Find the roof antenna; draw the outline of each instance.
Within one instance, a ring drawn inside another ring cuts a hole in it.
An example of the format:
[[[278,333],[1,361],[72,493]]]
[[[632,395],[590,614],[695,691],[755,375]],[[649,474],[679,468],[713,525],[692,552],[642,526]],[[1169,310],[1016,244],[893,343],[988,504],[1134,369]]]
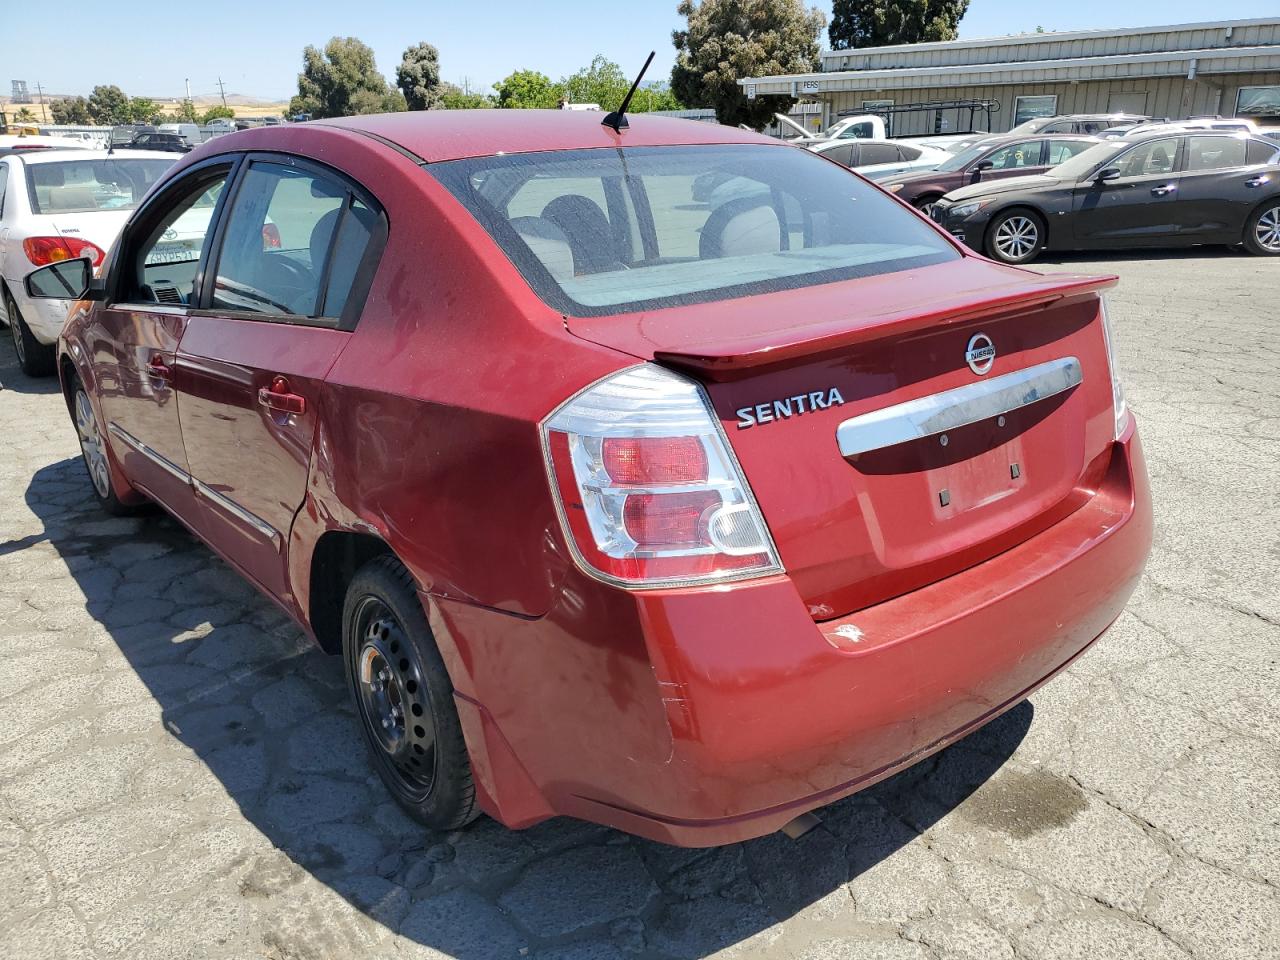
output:
[[[617,110],[608,114],[602,121],[602,125],[608,126],[618,133],[630,126],[625,115],[632,98],[657,51],[651,51],[636,79]]]

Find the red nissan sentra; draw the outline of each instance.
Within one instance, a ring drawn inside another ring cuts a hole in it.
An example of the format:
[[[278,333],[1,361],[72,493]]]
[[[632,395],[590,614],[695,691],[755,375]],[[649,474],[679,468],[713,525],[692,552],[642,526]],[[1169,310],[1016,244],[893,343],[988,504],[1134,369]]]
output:
[[[483,811],[514,828],[566,814],[680,845],[713,845],[761,835],[915,762],[1008,710],[1085,650],[1119,614],[1144,566],[1153,527],[1142,451],[1114,367],[1103,292],[1115,279],[1040,275],[977,257],[880,189],[814,154],[732,128],[639,116],[618,133],[584,112],[414,112],[251,130],[207,143],[182,160],[138,208],[96,279],[76,260],[32,273],[31,294],[78,298],[59,346],[59,372],[97,499],[112,513],[158,501],[343,660],[375,765],[395,798],[430,827],[456,828]]]

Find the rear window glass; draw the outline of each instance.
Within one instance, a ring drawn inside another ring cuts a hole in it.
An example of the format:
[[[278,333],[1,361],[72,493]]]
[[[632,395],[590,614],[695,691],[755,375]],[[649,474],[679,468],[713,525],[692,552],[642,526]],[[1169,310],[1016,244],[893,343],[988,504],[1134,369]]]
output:
[[[957,259],[960,255],[941,235],[877,189],[807,151],[778,146],[728,145],[563,151],[488,157],[434,164],[427,168],[474,214],[540,296],[555,309],[573,316],[594,316],[723,299],[889,273]]]
[[[173,159],[108,159],[102,159],[33,163],[27,165],[28,188],[33,212],[39,214],[76,213],[134,209],[153,184],[161,178],[173,164]]]

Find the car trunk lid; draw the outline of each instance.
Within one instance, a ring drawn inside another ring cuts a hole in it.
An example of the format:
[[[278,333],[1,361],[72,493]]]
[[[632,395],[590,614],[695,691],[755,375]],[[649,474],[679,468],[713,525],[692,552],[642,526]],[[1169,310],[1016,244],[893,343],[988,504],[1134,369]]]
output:
[[[962,261],[854,281],[640,314],[567,320],[574,334],[684,371],[702,381],[749,481],[789,573],[816,620],[841,616],[963,570],[1030,537],[1086,502],[1114,438],[1111,389],[1097,293],[1115,278],[1049,277],[968,258]]]

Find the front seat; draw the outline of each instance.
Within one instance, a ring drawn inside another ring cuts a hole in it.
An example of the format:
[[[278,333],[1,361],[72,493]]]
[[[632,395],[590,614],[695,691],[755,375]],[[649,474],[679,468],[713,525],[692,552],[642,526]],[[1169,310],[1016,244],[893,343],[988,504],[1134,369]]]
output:
[[[703,225],[699,241],[699,257],[704,259],[780,252],[783,248],[780,222],[776,213],[766,197],[742,197],[727,202],[714,209]]]
[[[1148,172],[1153,173],[1162,173],[1169,172],[1172,168],[1172,164],[1167,150],[1163,146],[1155,148],[1152,153],[1148,165]]]
[[[569,194],[554,198],[544,208],[540,217],[558,227],[567,239],[572,252],[575,274],[584,275],[620,269],[623,265],[617,254],[615,237],[608,218],[598,204],[583,195]]]

